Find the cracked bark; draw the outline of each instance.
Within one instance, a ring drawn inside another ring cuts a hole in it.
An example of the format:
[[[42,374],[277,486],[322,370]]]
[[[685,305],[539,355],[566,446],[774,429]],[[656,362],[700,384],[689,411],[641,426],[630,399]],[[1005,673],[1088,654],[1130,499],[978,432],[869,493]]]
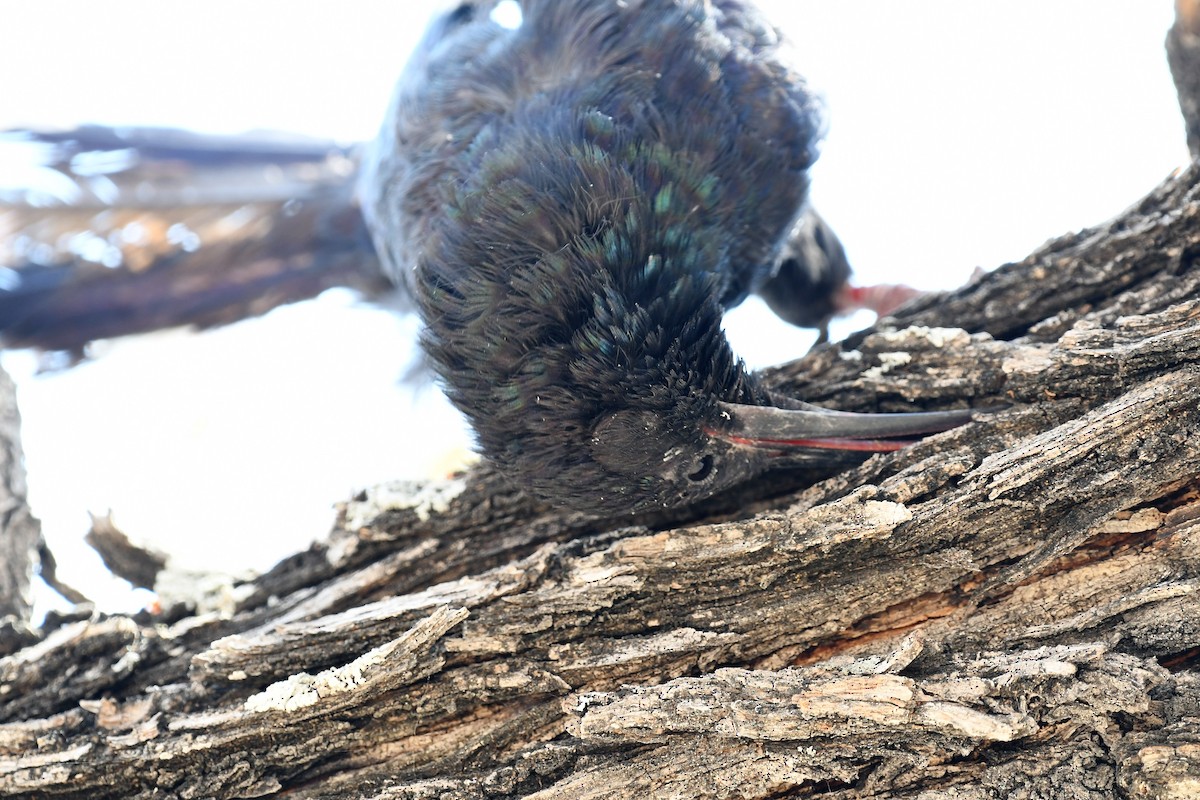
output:
[[[0,654],[6,654],[27,641],[30,634],[27,628],[32,607],[31,582],[41,543],[40,525],[26,503],[25,471],[19,433],[20,421],[16,400],[15,385],[7,374],[0,368]]]
[[[220,598],[150,614],[69,620],[0,661],[0,795],[21,797],[576,798],[1186,798],[1200,794],[1200,167],[1193,164],[1112,222],[1056,240],[955,292],[922,300],[872,329],[770,373],[776,386],[812,401],[853,410],[1010,405],[969,425],[836,474],[778,474],[699,508],[669,516],[598,520],[535,506],[486,468],[437,487],[383,487],[348,501],[330,537]]]

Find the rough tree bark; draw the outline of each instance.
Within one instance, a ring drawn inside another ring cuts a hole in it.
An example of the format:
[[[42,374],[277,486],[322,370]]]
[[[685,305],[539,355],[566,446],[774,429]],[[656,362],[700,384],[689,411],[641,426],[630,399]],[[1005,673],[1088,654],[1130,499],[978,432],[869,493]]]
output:
[[[32,608],[31,583],[41,535],[39,523],[30,511],[26,502],[25,472],[19,434],[20,420],[17,408],[15,386],[10,377],[0,368],[0,653],[8,653],[21,637],[19,632],[27,623]]]
[[[673,517],[598,520],[536,507],[484,468],[443,484],[383,487],[348,501],[327,541],[216,597],[150,614],[57,619],[35,643],[0,660],[0,795],[25,797],[684,798],[1200,798],[1200,163],[1172,178],[1120,217],[1102,226],[1061,238],[951,294],[925,299],[868,331],[771,373],[778,386],[818,403],[856,410],[1009,404],[969,425],[834,475],[779,475]]]
[[[33,603],[32,578],[38,572],[43,581],[58,591],[63,597],[76,604],[87,603],[87,598],[57,578],[55,561],[42,536],[40,522],[33,514],[27,502],[26,474],[20,436],[20,420],[15,385],[10,376],[0,367],[0,657],[7,656],[21,648],[37,642],[40,637],[30,626]]]

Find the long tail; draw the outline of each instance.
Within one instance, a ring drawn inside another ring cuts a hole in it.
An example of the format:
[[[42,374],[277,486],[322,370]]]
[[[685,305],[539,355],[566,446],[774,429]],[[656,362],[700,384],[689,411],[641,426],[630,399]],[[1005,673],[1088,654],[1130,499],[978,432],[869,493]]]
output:
[[[138,128],[116,129],[88,126],[61,132],[12,131],[0,134],[0,267],[0,344],[81,353],[91,340],[181,325],[216,326],[263,313],[279,305],[305,299],[332,287],[352,287],[372,297],[388,290],[354,194],[356,151],[332,143],[277,134],[207,136],[171,129]]]

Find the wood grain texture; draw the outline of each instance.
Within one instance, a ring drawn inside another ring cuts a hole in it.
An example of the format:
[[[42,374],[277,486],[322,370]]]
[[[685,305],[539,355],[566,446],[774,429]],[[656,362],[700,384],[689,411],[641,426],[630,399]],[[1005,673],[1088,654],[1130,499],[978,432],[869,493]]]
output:
[[[0,368],[0,653],[8,653],[23,637],[22,629],[28,623],[32,607],[31,585],[41,543],[40,524],[30,511],[26,500],[27,490],[20,434],[20,417],[17,406],[16,387],[8,374]]]
[[[781,474],[681,516],[598,520],[535,506],[485,468],[439,486],[384,486],[348,501],[331,536],[250,583],[230,588],[223,606],[175,606],[158,615],[96,617],[68,623],[0,662],[0,795],[37,797],[518,797],[934,797],[1177,798],[1193,796],[1200,773],[1200,306],[1195,258],[1200,167],[1173,178],[1120,220],[1057,243],[942,300],[942,328],[926,326],[932,310],[918,305],[847,343],[828,345],[772,375],[775,385],[818,402],[865,410],[914,405],[993,407],[973,423],[835,475]],[[1059,283],[1086,274],[1094,279],[1086,298]],[[1030,308],[1019,330],[1005,314]]]

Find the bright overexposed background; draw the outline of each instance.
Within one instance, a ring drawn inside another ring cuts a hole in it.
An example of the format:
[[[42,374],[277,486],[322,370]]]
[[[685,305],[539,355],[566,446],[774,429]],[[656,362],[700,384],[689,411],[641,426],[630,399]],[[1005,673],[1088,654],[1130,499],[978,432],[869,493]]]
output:
[[[1161,44],[1172,14],[1171,0],[1012,0],[1002,3],[777,0],[760,4],[794,44],[796,63],[826,97],[830,124],[822,159],[814,170],[814,201],[845,242],[861,283],[905,281],[924,288],[949,288],[963,283],[973,270],[1020,258],[1050,236],[1105,220],[1136,200],[1186,160],[1181,123]],[[174,332],[107,343],[94,360],[67,371],[37,375],[33,353],[5,353],[2,362],[18,381],[31,500],[66,579],[113,610],[144,602],[107,574],[82,542],[90,511],[113,509],[117,523],[134,537],[171,552],[180,566],[231,571],[262,569],[328,530],[332,504],[362,487],[390,479],[434,474],[468,435],[434,388],[418,391],[398,381],[411,356],[416,322],[360,305],[341,291],[276,311],[265,317],[203,334]],[[394,80],[436,3],[407,0],[161,2],[148,0],[95,3],[46,1],[5,6],[5,46],[0,49],[0,126],[68,126],[83,122],[177,126],[215,132],[280,129],[351,141],[372,137]],[[733,345],[755,366],[802,355],[813,334],[788,328],[753,300],[727,317]],[[869,323],[869,317],[848,321],[841,332]]]

